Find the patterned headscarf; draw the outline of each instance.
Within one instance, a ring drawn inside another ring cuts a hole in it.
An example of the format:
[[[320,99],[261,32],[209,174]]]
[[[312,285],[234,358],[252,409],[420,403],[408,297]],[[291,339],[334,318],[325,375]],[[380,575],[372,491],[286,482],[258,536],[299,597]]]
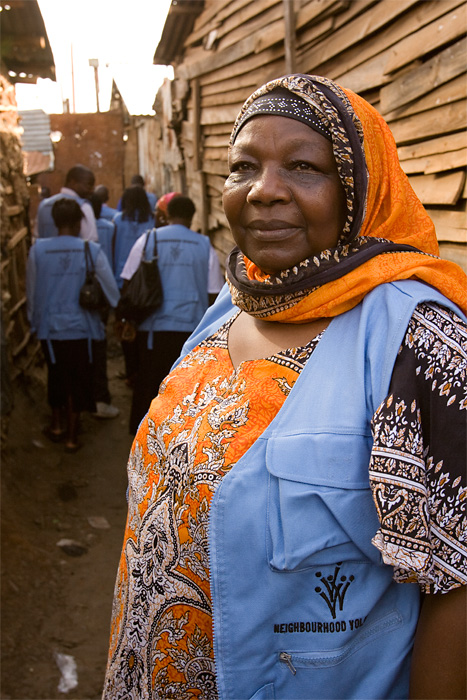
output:
[[[305,75],[290,75],[266,83],[249,97],[239,113],[232,132],[231,145],[247,120],[259,114],[278,114],[304,122],[308,119],[319,123],[319,128],[309,122],[311,128],[329,133],[340,179],[346,195],[347,219],[336,248],[326,250],[292,268],[273,275],[265,274],[236,247],[230,254],[227,265],[227,276],[234,303],[249,314],[269,320],[298,323],[317,318],[335,316],[356,306],[366,294],[381,283],[410,278],[417,278],[435,287],[463,309],[467,311],[467,277],[459,266],[437,257],[439,251],[434,226],[400,166],[393,136],[381,115],[361,97],[325,78]],[[292,107],[285,106],[287,100],[284,89],[294,98]],[[304,118],[298,98],[310,107]],[[283,106],[279,105],[274,96],[281,97]]]
[[[288,117],[306,124],[332,142],[332,136],[326,115],[317,108],[317,105],[310,105],[303,98],[293,94],[284,88],[277,88],[272,91],[258,97],[250,103],[248,107],[243,111],[236,123],[231,135],[230,144],[233,144],[240,130],[247,120],[254,116],[261,115],[271,115]]]
[[[156,209],[159,209],[167,218],[168,212],[168,205],[172,198],[177,195],[182,194],[178,192],[171,192],[163,195],[157,200]]]

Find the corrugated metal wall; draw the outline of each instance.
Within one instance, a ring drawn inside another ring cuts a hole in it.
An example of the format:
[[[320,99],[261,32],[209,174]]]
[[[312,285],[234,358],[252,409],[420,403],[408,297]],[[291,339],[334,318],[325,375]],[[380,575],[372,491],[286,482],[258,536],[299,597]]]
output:
[[[22,147],[24,151],[32,151],[39,152],[43,154],[53,154],[53,148],[50,136],[51,127],[50,124],[50,116],[42,110],[38,109],[37,110],[19,111],[20,125],[23,130],[21,137]]]

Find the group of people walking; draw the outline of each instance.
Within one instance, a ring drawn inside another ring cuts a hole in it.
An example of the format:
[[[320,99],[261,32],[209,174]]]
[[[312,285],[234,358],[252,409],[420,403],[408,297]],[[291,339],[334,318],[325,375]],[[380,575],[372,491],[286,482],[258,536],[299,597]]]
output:
[[[95,178],[91,170],[78,164],[67,173],[64,186],[59,193],[43,200],[38,209],[34,240],[28,259],[27,278],[28,315],[32,330],[40,339],[48,369],[48,400],[52,413],[51,423],[43,431],[54,442],[64,441],[66,451],[74,452],[82,446],[78,437],[80,412],[87,411],[100,418],[112,418],[119,415],[119,408],[112,406],[107,377],[107,324],[111,307],[116,309],[124,282],[130,279],[138,267],[142,256],[142,243],[157,221],[157,197],[145,191],[141,176],[134,176],[132,183],[123,193],[116,210],[108,206],[108,188],[102,185],[94,188]],[[130,357],[134,391],[129,429],[133,434],[157,392],[160,381],[178,356],[182,343],[200,320],[209,304],[209,292],[218,293],[223,283],[217,255],[207,238],[189,229],[195,208],[191,200],[175,192],[161,200],[161,219],[168,216],[167,203],[173,197],[175,201],[173,225],[160,230],[159,268],[164,292],[164,304],[134,332],[134,339],[123,343],[126,358]],[[90,263],[108,304],[100,309],[83,308],[78,300]]]
[[[466,542],[467,277],[457,265],[440,258],[434,227],[399,163],[396,145],[387,125],[370,103],[322,76],[289,75],[264,84],[247,99],[233,127],[228,154],[229,172],[223,191],[223,207],[236,245],[227,260],[227,284],[190,338],[139,426],[128,461],[128,514],[113,603],[110,647],[103,696],[105,700],[132,699],[276,700],[465,698],[467,557]]]
[[[227,284],[208,310],[222,283],[218,260],[208,239],[190,229],[195,207],[189,198],[172,193],[157,200],[155,229],[141,183],[135,183],[121,196],[120,212],[109,216],[105,191],[99,190],[101,209],[115,227],[110,262],[91,224],[92,173],[80,166],[69,172],[63,191],[43,203],[37,219],[43,232],[31,250],[28,269],[28,302],[32,328],[42,341],[49,370],[50,438],[61,439],[60,411],[67,410],[66,449],[75,450],[78,411],[92,408],[90,357],[106,330],[98,314],[79,308],[79,290],[85,279],[84,239],[89,240],[94,266],[110,305],[114,306],[143,259],[150,259],[156,245],[164,295],[162,305],[136,328],[132,339],[136,372],[130,429],[136,433],[128,462],[128,514],[113,603],[109,654],[103,696],[106,700],[154,698],[257,700],[465,698],[467,557],[466,544],[467,277],[458,265],[440,258],[434,226],[399,163],[395,141],[383,117],[362,97],[324,77],[292,74],[265,83],[246,100],[231,131],[223,206],[236,245],[226,261]]]

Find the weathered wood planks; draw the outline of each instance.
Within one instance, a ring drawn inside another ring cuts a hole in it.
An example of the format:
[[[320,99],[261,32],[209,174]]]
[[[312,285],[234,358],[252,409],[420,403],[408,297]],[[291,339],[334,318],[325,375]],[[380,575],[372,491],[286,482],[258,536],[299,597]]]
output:
[[[312,72],[332,78],[365,96],[386,117],[395,138],[402,166],[433,219],[444,251],[458,260],[467,249],[465,168],[467,164],[467,82],[465,78],[467,63],[467,0],[291,0],[284,10],[283,0],[205,0],[205,4],[185,42],[180,61],[175,67],[175,84],[180,83],[180,120],[178,146],[184,156],[186,189],[198,202],[204,223],[220,255],[225,254],[232,243],[221,202],[223,185],[227,173],[227,146],[233,122],[243,101],[259,84],[285,73],[286,61],[295,63],[297,72]]]

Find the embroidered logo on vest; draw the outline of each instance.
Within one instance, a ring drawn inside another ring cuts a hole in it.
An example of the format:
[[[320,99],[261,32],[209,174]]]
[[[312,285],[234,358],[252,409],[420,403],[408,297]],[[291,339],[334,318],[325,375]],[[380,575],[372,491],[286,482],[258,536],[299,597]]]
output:
[[[71,257],[68,251],[65,255],[61,255],[59,259],[60,266],[62,270],[66,272],[70,266],[71,262]]]
[[[353,575],[348,577],[344,575],[339,577],[340,568],[343,562],[338,562],[332,575],[324,576],[321,572],[317,572],[316,575],[324,586],[317,586],[314,591],[319,594],[327,604],[333,619],[336,619],[336,609],[338,605],[339,612],[343,610],[344,599],[350,584],[355,580]]]
[[[173,260],[178,260],[181,255],[182,251],[181,243],[180,241],[176,241],[171,244],[170,250],[171,256]]]

